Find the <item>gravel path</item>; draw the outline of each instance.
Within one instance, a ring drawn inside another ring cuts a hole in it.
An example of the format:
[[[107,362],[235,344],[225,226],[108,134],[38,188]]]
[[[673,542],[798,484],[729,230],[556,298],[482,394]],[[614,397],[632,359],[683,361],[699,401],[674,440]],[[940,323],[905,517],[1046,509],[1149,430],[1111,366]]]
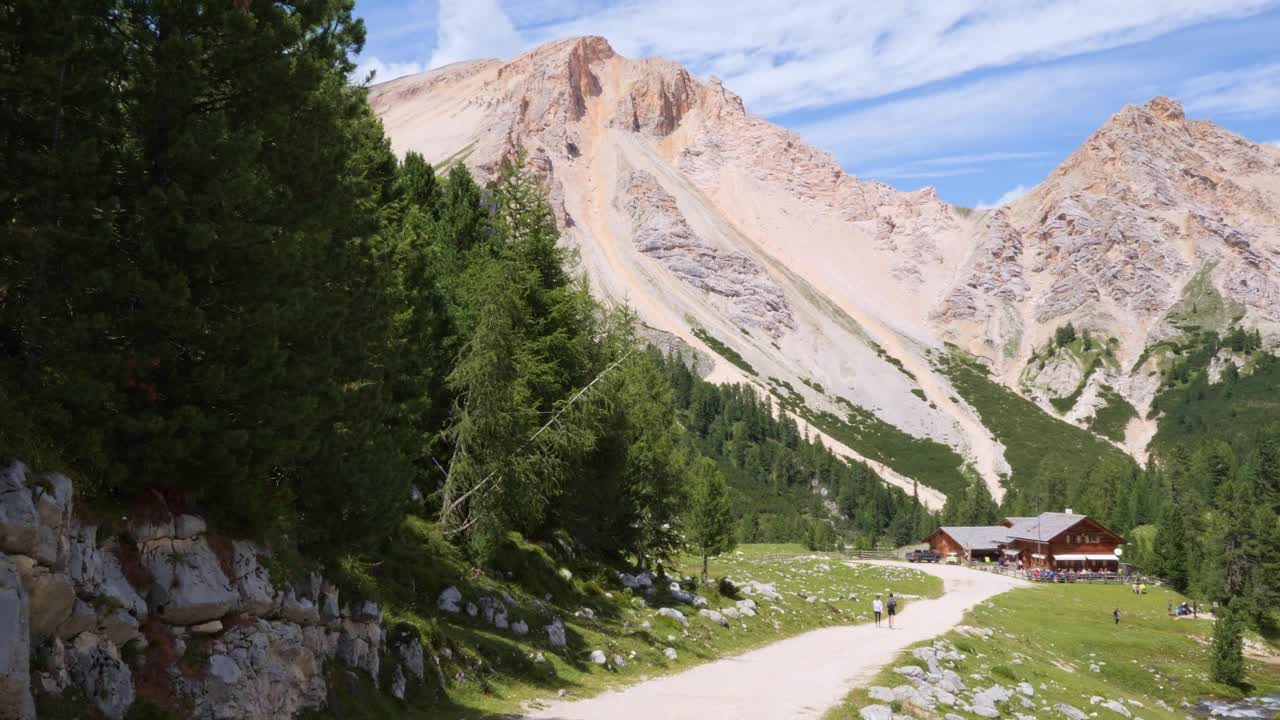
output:
[[[1025,583],[993,574],[947,565],[913,565],[943,579],[946,593],[939,599],[911,601],[899,617],[894,630],[869,624],[818,629],[735,657],[723,658],[674,675],[649,680],[622,690],[607,692],[591,699],[553,704],[526,717],[548,720],[670,720],[724,718],[739,720],[776,720],[819,717],[854,687],[872,676],[908,645],[942,634],[959,623],[968,609],[988,598]]]

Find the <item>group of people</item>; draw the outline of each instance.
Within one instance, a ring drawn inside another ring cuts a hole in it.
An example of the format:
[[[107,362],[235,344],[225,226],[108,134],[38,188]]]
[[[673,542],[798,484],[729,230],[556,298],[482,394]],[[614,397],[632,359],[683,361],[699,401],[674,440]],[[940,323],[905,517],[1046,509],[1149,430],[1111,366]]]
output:
[[[1184,600],[1175,608],[1171,599],[1169,601],[1169,614],[1174,617],[1198,617],[1198,602],[1189,603]]]
[[[876,627],[880,627],[883,615],[887,608],[888,622],[888,628],[893,629],[897,606],[897,601],[893,594],[889,592],[887,604],[881,600],[881,596],[877,594],[873,602],[873,609]]]

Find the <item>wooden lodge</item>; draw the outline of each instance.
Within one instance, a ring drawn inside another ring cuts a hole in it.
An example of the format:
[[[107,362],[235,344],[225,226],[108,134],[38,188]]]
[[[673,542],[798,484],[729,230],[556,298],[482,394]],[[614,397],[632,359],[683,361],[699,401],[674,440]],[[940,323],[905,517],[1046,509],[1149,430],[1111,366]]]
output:
[[[1091,572],[1119,570],[1120,559],[1116,552],[1117,547],[1124,543],[1124,539],[1087,516],[1075,514],[1069,510],[1061,513],[1044,513],[1035,517],[1008,517],[995,526],[961,527],[941,527],[926,539],[932,549],[944,557],[954,556],[966,561],[991,561],[1030,569],[1043,568]]]

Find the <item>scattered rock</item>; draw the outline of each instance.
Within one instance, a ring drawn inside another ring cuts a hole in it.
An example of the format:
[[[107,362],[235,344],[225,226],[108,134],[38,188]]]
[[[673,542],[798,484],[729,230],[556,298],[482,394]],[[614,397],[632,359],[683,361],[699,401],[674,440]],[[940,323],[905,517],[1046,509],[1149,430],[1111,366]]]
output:
[[[1071,705],[1063,703],[1056,706],[1057,710],[1071,720],[1090,720],[1087,714]]]
[[[705,617],[722,626],[727,626],[728,622],[727,618],[719,612],[704,608],[698,611],[698,615]]]
[[[545,627],[549,641],[553,647],[564,647],[567,643],[565,629],[559,618],[557,618],[550,624]]]
[[[674,648],[668,647],[663,649],[663,653],[666,658],[673,661],[677,659],[678,657],[677,651]]]
[[[865,707],[859,711],[859,715],[862,720],[894,720],[893,709],[887,705],[878,704]]]
[[[1122,704],[1114,700],[1107,700],[1100,704],[1103,707],[1126,718],[1132,718],[1132,714],[1130,710]]]
[[[513,633],[519,636],[523,636],[527,634],[529,630],[527,623],[523,621],[517,621],[511,624],[511,629]]]
[[[680,611],[673,608],[661,608],[656,612],[660,616],[667,617],[677,622],[683,626],[687,626],[688,622],[687,618]]]
[[[590,654],[590,661],[597,665],[605,665],[607,662],[607,658],[603,651],[599,650],[593,650]]]
[[[450,586],[440,593],[437,603],[438,609],[452,613],[459,613],[461,610],[462,593],[454,586]]]

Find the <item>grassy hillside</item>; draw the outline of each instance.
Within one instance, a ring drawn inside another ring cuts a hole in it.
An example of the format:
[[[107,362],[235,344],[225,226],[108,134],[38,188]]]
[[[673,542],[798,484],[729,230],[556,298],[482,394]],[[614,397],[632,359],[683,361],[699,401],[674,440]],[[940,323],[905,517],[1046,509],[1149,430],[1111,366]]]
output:
[[[987,369],[975,360],[957,351],[935,360],[935,364],[950,380],[963,399],[976,409],[985,425],[1005,447],[1005,457],[1012,469],[1012,483],[1016,485],[1034,477],[1043,458],[1051,454],[1059,456],[1069,465],[1068,471],[1084,475],[1095,463],[1108,458],[1122,459],[1126,457],[1122,451],[1086,430],[1051,416],[1033,403],[990,378]]]
[[[379,587],[377,575],[391,570],[371,567],[363,578],[368,590],[379,590],[392,600],[389,612],[397,633],[418,632],[430,653],[440,660],[444,688],[436,682],[410,686],[404,703],[373,689],[370,679],[336,667],[330,708],[311,715],[311,720],[395,718],[414,719],[510,717],[536,698],[583,697],[659,674],[668,673],[820,627],[869,621],[868,602],[858,599],[889,588],[904,596],[937,597],[943,592],[940,579],[908,569],[849,565],[838,556],[807,553],[798,545],[749,545],[710,563],[712,576],[777,584],[778,603],[759,600],[759,615],[733,620],[724,628],[674,600],[662,591],[647,603],[622,585],[612,573],[603,570],[592,577],[562,578],[557,561],[543,549],[513,538],[500,569],[469,568],[456,553],[441,545],[431,526],[413,521],[399,555],[387,558],[386,565],[408,562],[429,552],[439,559],[416,577],[417,589]],[[435,597],[450,584],[459,588],[467,601],[508,592],[520,607],[509,618],[528,622],[529,634],[523,637],[487,626],[483,619],[437,611]],[[749,594],[725,595],[714,585],[696,589],[713,609],[729,607]],[[557,616],[564,621],[568,643],[558,650],[549,644],[544,626]],[[688,628],[656,613],[659,606],[679,608],[689,619]],[[588,657],[594,649],[623,659],[626,666],[593,664]],[[682,576],[700,573],[701,559],[687,557],[678,568]],[[389,681],[393,663],[383,663],[383,688]],[[668,647],[677,652],[674,661],[663,653]]]
[[[1183,703],[1197,703],[1203,696],[1242,697],[1240,690],[1208,680],[1212,622],[1205,620],[1175,620],[1167,615],[1168,602],[1180,599],[1169,591],[1154,587],[1146,595],[1136,596],[1125,586],[1052,585],[1031,587],[999,596],[971,610],[964,624],[995,631],[989,639],[953,632],[942,636],[966,656],[955,668],[970,689],[998,684],[1011,688],[1024,681],[1035,690],[1028,709],[1015,698],[1006,705],[1005,716],[1018,712],[1041,718],[1066,717],[1055,709],[1062,702],[1099,717],[1121,717],[1090,701],[1095,696],[1125,704],[1134,716],[1150,720],[1181,720],[1189,715]],[[893,667],[922,664],[908,650],[826,716],[827,720],[858,719],[858,709],[877,702],[868,698],[867,687],[879,686],[895,687],[905,682]],[[1280,679],[1271,667],[1251,661],[1250,672],[1255,694],[1280,689]],[[905,707],[900,710],[922,718],[943,716]],[[965,718],[978,717],[955,707],[944,710]],[[1112,609],[1119,607],[1123,618],[1118,626],[1112,622]]]

